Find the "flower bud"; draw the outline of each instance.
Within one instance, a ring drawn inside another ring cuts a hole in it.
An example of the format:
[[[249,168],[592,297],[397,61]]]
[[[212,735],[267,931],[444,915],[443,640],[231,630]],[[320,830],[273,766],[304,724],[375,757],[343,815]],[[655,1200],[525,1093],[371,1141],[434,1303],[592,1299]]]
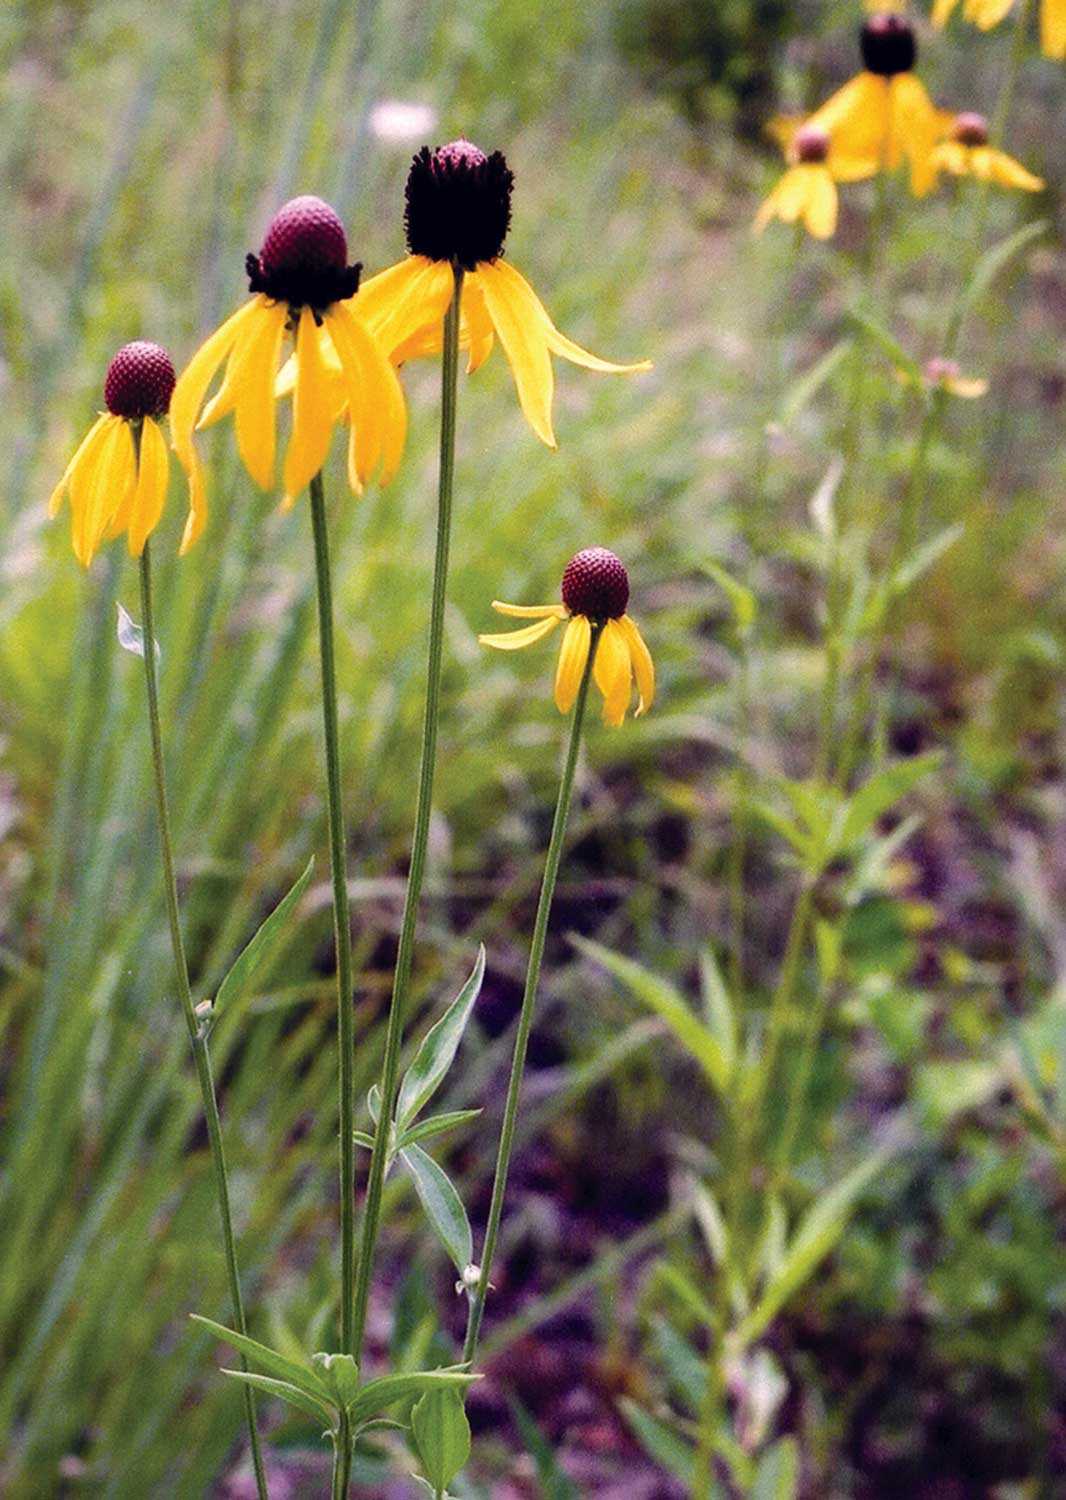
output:
[[[860,44],[863,63],[867,71],[886,78],[911,71],[915,65],[917,50],[913,27],[906,17],[896,12],[879,12],[869,16],[860,32]]]
[[[104,398],[108,411],[114,415],[134,420],[163,415],[167,412],[175,383],[175,370],[169,355],[158,343],[139,340],[125,345],[114,355],[107,369],[104,386]]]
[[[414,156],[406,184],[405,227],[409,252],[437,261],[450,261],[472,272],[479,262],[492,262],[500,256],[510,223],[513,176],[501,151],[488,155],[464,138],[432,150],[425,146]]]
[[[625,613],[629,597],[629,580],[625,567],[614,553],[603,547],[592,547],[578,552],[567,565],[562,580],[562,600],[567,609],[573,614],[600,621],[619,618]]]
[[[259,255],[251,253],[245,258],[251,293],[262,292],[275,301],[289,303],[293,308],[308,305],[317,310],[353,296],[358,289],[361,264],[347,265],[348,246],[343,225],[333,208],[317,196],[305,195],[290,200],[275,214],[267,229]]]
[[[978,147],[987,145],[989,136],[987,119],[979,113],[967,111],[956,115],[953,127],[953,138],[959,143],[968,147]]]
[[[827,159],[830,146],[829,133],[821,126],[809,124],[801,127],[797,132],[793,140],[793,152],[797,162],[806,164],[823,163]]]

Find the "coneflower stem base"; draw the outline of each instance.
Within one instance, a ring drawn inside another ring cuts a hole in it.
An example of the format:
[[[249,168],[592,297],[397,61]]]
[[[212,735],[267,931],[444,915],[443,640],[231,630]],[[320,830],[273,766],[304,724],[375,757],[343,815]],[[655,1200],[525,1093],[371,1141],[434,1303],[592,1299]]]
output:
[[[341,783],[330,553],[322,476],[320,472],[309,484],[316,574],[323,719],[326,762],[327,802],[338,1001],[339,1173],[341,1245],[341,1296],[340,1343],[342,1352],[353,1353],[354,1220],[355,1184],[354,1133],[354,1027],[351,941]]]
[[[375,1246],[379,1225],[390,1132],[413,959],[415,936],[427,855],[435,774],[454,478],[460,309],[464,271],[456,266],[452,299],[445,317],[441,369],[441,415],[437,529],[430,620],[422,743],[412,849],[393,982],[380,1087],[380,1113],[374,1140],[363,1220],[356,1285],[352,1354],[360,1361]]]
[[[238,1333],[247,1332],[231,1209],[226,1161],[208,1046],[206,1023],[200,1024],[193,1001],[181,927],[161,733],[155,649],[150,544],[146,541],[140,560],[140,590],[147,703],[164,886],[174,964],[180,1003],[190,1038],[212,1158],[234,1322]],[[267,1500],[268,1489],[257,1430],[255,1404],[251,1389],[246,1386],[243,1393],[258,1499]],[[242,1356],[241,1368],[248,1369]]]
[[[530,948],[524,992],[517,1026],[510,1078],[506,1098],[491,1199],[477,1286],[472,1296],[463,1353],[463,1362],[472,1362],[475,1357],[501,1219],[514,1140],[524,1066],[533,1017],[546,938],[570,810],[589,685],[600,631],[594,627],[590,650],[574,708],[566,757],[563,767]]]

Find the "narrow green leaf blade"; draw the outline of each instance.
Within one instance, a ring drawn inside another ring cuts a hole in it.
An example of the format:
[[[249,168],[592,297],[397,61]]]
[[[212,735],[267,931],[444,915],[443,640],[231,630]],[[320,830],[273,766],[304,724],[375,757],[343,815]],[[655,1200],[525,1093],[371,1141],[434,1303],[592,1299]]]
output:
[[[375,1417],[382,1411],[404,1399],[415,1398],[434,1388],[448,1387],[462,1391],[480,1377],[461,1367],[449,1367],[439,1370],[398,1374],[382,1377],[367,1383],[349,1409],[352,1424],[359,1426]]]
[[[413,1408],[411,1425],[414,1443],[427,1478],[437,1491],[445,1490],[469,1459],[471,1448],[471,1434],[462,1396],[455,1388],[439,1387],[425,1392]]]
[[[854,346],[854,338],[848,337],[835,344],[807,371],[797,379],[786,393],[780,409],[779,417],[781,425],[787,428],[792,425],[813,400],[820,390],[831,380]]]
[[[744,637],[749,634],[755,623],[757,616],[757,600],[753,591],[730,575],[727,571],[714,561],[709,559],[702,562],[703,569],[725,593],[733,612],[735,627],[738,635]]]
[[[637,1439],[648,1454],[691,1490],[695,1467],[694,1448],[681,1436],[628,1398],[622,1397],[619,1404],[628,1423]]]
[[[266,1394],[280,1398],[331,1429],[334,1424],[334,1413],[325,1405],[302,1389],[288,1382],[255,1373],[223,1368],[220,1373],[249,1385]]]
[[[472,1234],[467,1215],[458,1193],[447,1174],[420,1146],[412,1145],[400,1151],[400,1159],[411,1175],[420,1200],[436,1236],[460,1273],[473,1261]]]
[[[847,316],[849,320],[864,336],[878,347],[894,367],[916,388],[922,389],[922,369],[884,326],[866,313],[851,309]]]
[[[484,946],[480,945],[472,972],[456,998],[423,1040],[401,1083],[396,1110],[396,1121],[400,1130],[411,1123],[442,1082],[454,1058],[483,982],[486,958]]]
[[[760,1458],[751,1492],[751,1500],[795,1500],[798,1491],[799,1471],[799,1454],[797,1444],[792,1437],[784,1437],[770,1447]]]
[[[254,1365],[283,1380],[294,1384],[319,1400],[330,1401],[331,1393],[319,1376],[311,1369],[303,1366],[253,1339],[200,1315],[190,1314],[191,1320],[206,1328],[220,1340],[232,1346]]]
[[[700,956],[700,972],[704,1014],[708,1028],[719,1045],[728,1074],[732,1075],[738,1051],[738,1027],[733,1005],[724,981],[716,956],[710,948],[704,948]]]
[[[969,311],[982,297],[1002,270],[1019,254],[1031,244],[1046,234],[1050,227],[1049,221],[1045,219],[1026,225],[991,247],[979,260],[964,294],[963,301],[964,310]]]
[[[635,997],[652,1010],[667,1024],[684,1047],[700,1065],[711,1084],[723,1096],[728,1088],[731,1069],[718,1041],[703,1024],[676,989],[640,965],[589,940],[575,936],[572,940],[582,953],[599,963],[624,984]]]
[[[403,1149],[409,1145],[434,1138],[454,1128],[478,1118],[483,1111],[479,1108],[445,1112],[430,1117],[413,1125],[403,1133],[398,1143],[399,1149]]]
[[[214,1007],[217,1013],[227,1004],[231,1004],[248,990],[256,972],[279,945],[289,918],[307,887],[314,869],[313,855],[303,872],[280,903],[268,916],[235,961],[222,981],[216,994]]]
[[[838,851],[847,851],[872,828],[880,817],[889,810],[940,764],[943,755],[935,751],[889,765],[869,778],[848,802],[834,843]]]

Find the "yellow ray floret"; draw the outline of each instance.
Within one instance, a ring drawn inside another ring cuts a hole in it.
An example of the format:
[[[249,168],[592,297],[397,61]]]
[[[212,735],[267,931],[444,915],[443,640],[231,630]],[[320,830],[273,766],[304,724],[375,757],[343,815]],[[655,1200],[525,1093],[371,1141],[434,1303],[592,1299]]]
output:
[[[189,478],[190,510],[181,549],[184,553],[202,533],[207,517],[206,488],[192,434],[233,412],[239,454],[250,476],[264,490],[275,484],[278,367],[285,334],[292,330],[296,348],[285,373],[284,389],[293,393],[293,424],[283,463],[283,484],[287,503],[306,487],[325,462],[334,426],[345,413],[351,418],[348,471],[351,486],[356,493],[375,475],[386,484],[398,467],[406,435],[406,408],[395,370],[351,304],[353,299],[338,300],[316,315],[307,305],[296,312],[259,292],[207,340],[178,379],[171,404],[172,444]],[[223,377],[215,396],[204,405],[210,384],[225,365]]]
[[[786,223],[802,222],[809,234],[818,239],[828,239],[835,233],[838,211],[838,195],[831,171],[826,163],[799,163],[789,168],[779,180],[758,211],[754,223],[755,232],[760,234],[774,218]]]
[[[910,169],[911,188],[916,196],[924,196],[935,186],[936,174],[930,163],[931,151],[949,126],[951,118],[933,104],[920,80],[911,72],[885,77],[864,71],[848,82],[811,116],[810,124],[824,129],[831,136],[839,161],[838,178],[870,176],[881,170],[894,171],[906,162]]]
[[[49,501],[49,514],[56,515],[65,497],[70,499],[72,547],[78,560],[87,568],[102,542],[126,533],[131,556],[141,556],[146,540],[160,520],[165,503],[169,468],[166,445],[157,422],[148,416],[140,422],[140,449],[137,457],[130,421],[116,415],[101,413],[77,449]]]
[[[1045,182],[1007,154],[991,146],[969,146],[960,141],[944,141],[934,148],[932,159],[933,170],[942,170],[958,176],[970,175],[981,181],[1032,192],[1042,191]]]
[[[1066,0],[1042,0],[1040,11],[1040,37],[1042,51],[1049,57],[1061,60],[1066,59]],[[982,30],[988,30],[999,24],[1015,5],[1015,0],[962,0],[962,13],[965,19]],[[959,5],[959,0],[935,0],[931,17],[934,26],[943,27]]]
[[[635,679],[638,697],[636,712],[638,718],[651,708],[655,692],[655,672],[650,653],[634,621],[628,616],[594,622],[582,614],[570,614],[563,605],[519,606],[493,600],[493,608],[506,616],[529,619],[534,622],[514,631],[479,635],[480,644],[510,652],[536,643],[554,631],[561,622],[566,621],[554,682],[554,700],[561,713],[568,714],[577,697],[594,641],[593,679],[602,696],[604,721],[615,728],[621,725],[629,708]]]

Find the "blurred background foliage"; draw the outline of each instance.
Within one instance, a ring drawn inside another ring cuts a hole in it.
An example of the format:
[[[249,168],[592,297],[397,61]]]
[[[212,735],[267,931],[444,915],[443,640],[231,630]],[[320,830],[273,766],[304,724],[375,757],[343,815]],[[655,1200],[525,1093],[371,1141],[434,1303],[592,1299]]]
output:
[[[299,190],[333,200],[370,271],[402,253],[402,183],[412,147],[461,134],[507,150],[518,179],[510,252],[568,333],[608,356],[656,360],[642,385],[560,372],[556,455],[524,429],[500,355],[461,388],[456,528],[434,845],[417,972],[420,1014],[449,998],[485,940],[487,983],[446,1103],[487,1109],[448,1158],[480,1223],[559,749],[549,652],[487,660],[475,644],[493,598],[550,599],[569,554],[596,541],[623,555],[662,680],[656,713],[618,733],[592,729],[559,897],[487,1349],[495,1361],[470,1410],[479,1443],[462,1493],[670,1496],[678,1487],[621,1413],[679,1398],[676,1335],[685,1315],[660,1289],[663,1268],[701,1265],[697,1236],[667,1216],[685,1152],[713,1149],[716,1123],[681,1056],[566,936],[591,935],[694,992],[698,950],[726,944],[738,668],[726,601],[704,564],[722,561],[759,596],[749,762],[758,773],[808,774],[823,658],[808,503],[841,441],[847,411],[830,386],[797,407],[796,383],[837,338],[861,257],[871,190],[850,191],[836,244],[800,247],[786,231],[751,240],[750,216],[779,165],[758,134],[772,109],[807,105],[856,68],[854,4],[383,0],[23,1],[0,11],[6,223],[0,255],[0,1140],[0,1487],[9,1496],[248,1494],[237,1395],[213,1375],[216,1352],[184,1315],[227,1315],[208,1158],[170,976],[151,812],[140,672],[115,644],[115,599],[136,611],[136,573],[117,546],[83,577],[43,502],[98,401],[106,360],[129,337],[158,338],[180,362],[243,292],[242,263],[276,205]],[[807,1155],[893,1128],[908,1147],[868,1192],[851,1234],[767,1340],[767,1359],[734,1394],[757,1425],[798,1435],[810,1495],[1023,1495],[1066,1483],[1063,1130],[1040,1091],[1063,1083],[1066,839],[1062,706],[1066,261],[1052,238],[995,287],[966,339],[965,367],[993,378],[987,401],[956,404],[933,456],[932,526],[964,520],[964,532],[909,603],[895,750],[944,750],[887,889],[849,919],[843,994],[816,1068]],[[260,1337],[324,1343],[333,1285],[334,1023],[307,514],[251,492],[225,435],[212,439],[214,511],[204,542],[177,563],[184,494],[176,477],[157,549],[164,711],[190,951],[204,996],[313,851],[323,857],[289,942],[261,991],[222,1020],[213,1038],[253,1320]],[[408,370],[412,439],[398,482],[355,503],[331,472],[356,958],[361,1097],[377,1070],[411,814],[432,542],[437,374],[428,365]],[[459,1324],[450,1271],[397,1183],[372,1331],[377,1357],[449,1349]],[[907,350],[926,356],[966,238],[949,187],[925,205],[897,199],[883,312]],[[1033,55],[1016,98],[1010,147],[1051,185],[1036,205],[994,200],[992,234],[1031,212],[1061,220],[1063,71]],[[747,854],[749,966],[756,1003],[779,962],[795,879],[772,832],[753,829]],[[959,26],[923,39],[922,73],[945,104],[990,108],[1008,39]],[[891,370],[872,362],[884,413],[865,461],[870,530],[894,512],[913,438],[913,414]],[[317,1434],[268,1412],[278,1493],[316,1493]],[[366,1494],[409,1493],[385,1448],[361,1460]],[[398,140],[388,101],[429,106],[437,123]]]

